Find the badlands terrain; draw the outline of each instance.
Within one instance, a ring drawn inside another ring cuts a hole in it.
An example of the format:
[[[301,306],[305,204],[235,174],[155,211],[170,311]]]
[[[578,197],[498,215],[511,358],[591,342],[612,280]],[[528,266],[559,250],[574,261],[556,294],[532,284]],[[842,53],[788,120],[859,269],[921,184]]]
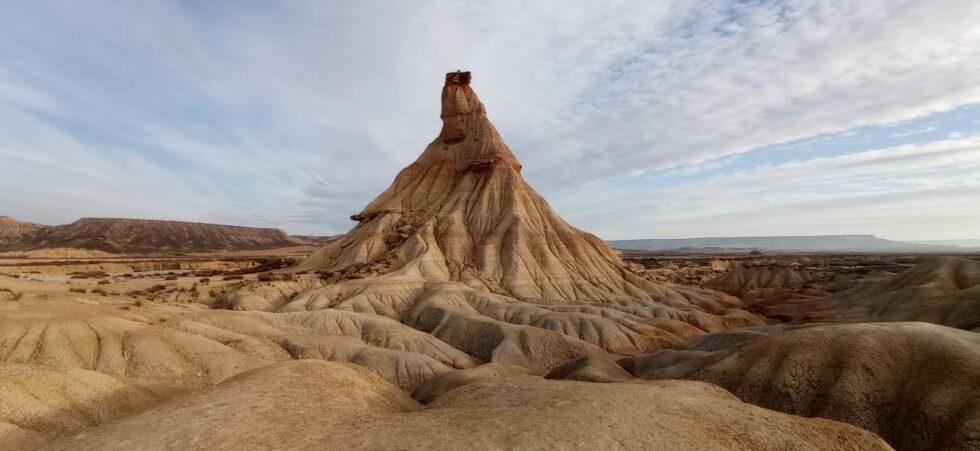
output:
[[[345,236],[320,241],[245,228],[189,226],[136,220],[84,220],[51,228],[4,218],[7,251],[0,255],[0,448],[65,450],[390,448],[397,449],[829,449],[980,450],[980,254],[726,253],[722,255],[617,251],[593,235],[570,226],[521,177],[521,164],[491,123],[465,72],[448,73],[442,93],[442,129],[417,160],[399,173],[390,187],[351,218],[356,224]]]

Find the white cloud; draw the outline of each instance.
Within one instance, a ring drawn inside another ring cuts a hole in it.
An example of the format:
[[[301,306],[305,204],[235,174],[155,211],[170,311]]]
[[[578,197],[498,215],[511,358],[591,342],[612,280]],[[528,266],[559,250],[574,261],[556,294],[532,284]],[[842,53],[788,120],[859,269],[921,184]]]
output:
[[[581,207],[580,226],[593,229],[608,238],[659,236],[663,237],[771,235],[788,234],[787,230],[804,230],[814,234],[876,234],[895,239],[924,239],[929,236],[969,237],[975,235],[980,219],[980,163],[980,135],[966,138],[867,151],[828,158],[818,158],[738,171],[698,181],[648,190],[640,197],[633,187],[602,189],[587,200],[578,200]],[[628,206],[615,202],[619,198],[634,199]]]
[[[695,172],[713,168],[718,158],[778,143],[923,116],[980,100],[980,3],[966,0],[911,1],[657,2],[402,2],[370,3],[288,2],[246,5],[240,2],[175,3],[151,0],[137,3],[99,2],[49,4],[39,1],[8,5],[0,19],[0,185],[0,210],[34,220],[62,222],[84,215],[143,216],[274,225],[298,232],[338,232],[350,225],[347,218],[388,185],[398,170],[413,160],[438,131],[438,95],[444,71],[460,68],[474,70],[474,85],[505,138],[525,164],[525,176],[574,221],[590,222],[588,214],[571,208],[572,200],[645,171],[682,167]],[[748,203],[740,206],[698,202],[698,214],[707,216],[752,211]],[[662,234],[663,222],[630,222],[631,229],[614,231],[631,236]],[[655,212],[672,205],[657,189],[638,187],[632,195],[651,200]],[[814,227],[776,216],[771,229],[804,234]],[[603,195],[613,208],[628,209],[637,197],[614,199],[612,190]],[[42,183],[35,203],[19,198],[26,186]],[[828,198],[831,186],[821,183],[807,195]],[[705,225],[682,235],[720,234]],[[883,190],[873,179],[866,181],[869,193]]]

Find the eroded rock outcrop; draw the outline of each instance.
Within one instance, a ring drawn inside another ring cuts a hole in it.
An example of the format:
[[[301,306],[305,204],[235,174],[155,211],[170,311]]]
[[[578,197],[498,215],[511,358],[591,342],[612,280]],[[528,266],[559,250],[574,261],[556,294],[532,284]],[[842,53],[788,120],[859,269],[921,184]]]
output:
[[[902,321],[923,321],[980,332],[980,261],[956,257],[936,256],[926,258],[911,268],[898,274],[860,282],[850,289],[835,294],[831,299],[831,303],[845,318],[853,320]]]
[[[803,416],[827,418],[852,424],[876,433],[900,450],[971,450],[980,448],[980,334],[924,323],[864,323],[801,327],[785,332],[783,327],[705,335],[683,347],[625,359],[620,363],[638,377],[648,379],[691,379],[714,383],[729,390],[744,401],[764,407]]]

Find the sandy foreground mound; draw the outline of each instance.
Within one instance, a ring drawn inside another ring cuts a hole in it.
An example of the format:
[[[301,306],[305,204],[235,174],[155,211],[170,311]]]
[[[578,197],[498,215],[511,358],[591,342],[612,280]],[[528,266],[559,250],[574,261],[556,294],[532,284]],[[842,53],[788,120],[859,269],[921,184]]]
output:
[[[87,428],[115,418],[144,410],[158,402],[158,397],[150,392],[131,386],[112,377],[93,371],[74,369],[61,369],[35,365],[17,364],[0,365],[0,449],[25,449],[41,445],[48,435],[58,435]]]
[[[888,449],[887,445],[869,432],[829,420],[800,418],[747,405],[717,387],[698,382],[668,381],[598,384],[570,381],[548,381],[528,376],[477,382],[448,392],[424,407],[369,371],[353,365],[304,360],[273,365],[239,375],[212,388],[177,397],[150,410],[51,444],[50,449],[75,450],[185,449],[298,449],[321,448],[424,449],[587,449],[621,447],[640,449],[746,449]]]
[[[746,402],[781,411],[809,417],[817,416],[853,424],[878,434],[898,449],[915,450],[980,449],[980,334],[924,323],[871,323],[806,327],[781,333],[772,327],[754,331],[736,331],[702,336],[678,350],[666,350],[620,362],[638,377],[649,379],[691,379],[709,382],[724,387]]]

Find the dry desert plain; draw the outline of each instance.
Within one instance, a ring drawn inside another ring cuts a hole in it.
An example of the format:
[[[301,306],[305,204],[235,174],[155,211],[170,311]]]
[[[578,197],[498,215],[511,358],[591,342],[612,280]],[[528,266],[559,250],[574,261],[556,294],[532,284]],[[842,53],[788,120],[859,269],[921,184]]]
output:
[[[569,225],[521,177],[521,165],[490,122],[465,73],[448,73],[441,97],[443,129],[415,162],[400,172],[391,186],[353,218],[357,225],[345,235],[320,246],[298,244],[284,249],[175,255],[124,254],[72,248],[11,251],[0,257],[0,449],[384,449],[833,449],[980,450],[980,259],[977,255],[847,254],[710,255],[619,253],[594,236]]]

